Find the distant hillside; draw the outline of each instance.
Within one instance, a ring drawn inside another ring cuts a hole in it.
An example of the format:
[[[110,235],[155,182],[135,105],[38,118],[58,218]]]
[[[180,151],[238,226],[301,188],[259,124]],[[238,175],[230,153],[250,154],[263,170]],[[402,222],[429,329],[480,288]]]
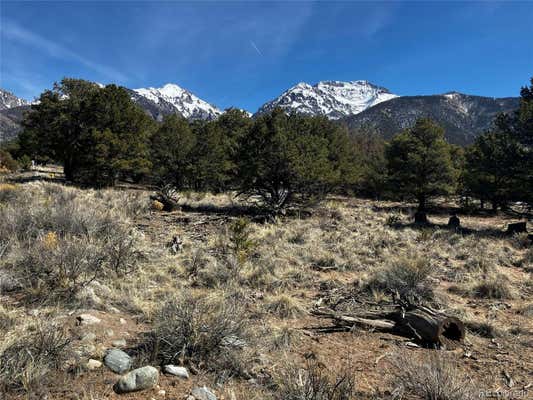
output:
[[[389,139],[400,131],[413,125],[417,118],[430,117],[444,127],[448,140],[452,143],[463,145],[471,143],[480,134],[491,127],[494,117],[500,112],[511,112],[517,109],[519,104],[519,98],[493,98],[469,95],[453,92],[441,95],[419,96],[406,96],[394,98],[371,107],[358,114],[346,117],[340,120],[350,128],[358,128],[362,126],[373,126],[384,138]]]
[[[9,140],[15,138],[18,133],[21,129],[21,123],[24,112],[30,109],[30,105],[24,105],[0,110],[0,143],[4,141]]]

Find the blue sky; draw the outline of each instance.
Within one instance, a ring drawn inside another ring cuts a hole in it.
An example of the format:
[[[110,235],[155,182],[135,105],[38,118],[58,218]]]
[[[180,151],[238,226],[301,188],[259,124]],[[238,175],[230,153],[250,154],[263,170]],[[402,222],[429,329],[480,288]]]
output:
[[[104,83],[116,83],[132,88],[153,86],[158,87],[168,82],[176,83],[221,108],[235,106],[254,111],[263,103],[300,81],[315,83],[321,80],[368,80],[401,95],[430,94],[452,91],[498,97],[518,95],[519,90],[533,75],[533,2],[384,2],[306,2],[302,1],[282,2],[176,2],[105,1],[82,2],[14,2],[0,0],[0,86],[30,100],[64,76],[79,77]]]

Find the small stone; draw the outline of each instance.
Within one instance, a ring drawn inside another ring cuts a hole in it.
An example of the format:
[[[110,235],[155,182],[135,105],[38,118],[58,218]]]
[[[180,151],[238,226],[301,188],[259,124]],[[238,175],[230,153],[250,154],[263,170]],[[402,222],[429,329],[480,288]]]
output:
[[[97,324],[101,322],[101,319],[98,318],[90,314],[80,314],[77,318],[79,324],[82,325],[88,325]]]
[[[163,371],[168,374],[176,376],[183,379],[189,379],[189,374],[186,368],[184,367],[177,366],[171,365],[166,365],[163,367]]]
[[[102,366],[102,362],[93,359],[89,359],[89,360],[86,365],[86,366],[88,370],[92,370],[100,368]]]
[[[96,334],[92,332],[90,332],[81,336],[81,341],[89,342],[90,341],[94,341],[96,338]]]
[[[121,350],[117,349],[112,349],[107,352],[104,358],[104,364],[109,368],[116,373],[122,374],[126,372],[130,369],[132,364],[132,360],[130,356]]]
[[[115,336],[114,335],[114,331],[111,329],[107,329],[105,332],[105,334],[109,337]]]
[[[120,324],[124,325],[128,323],[127,322],[124,318],[120,318],[120,321],[119,319]]]
[[[114,340],[112,343],[113,347],[118,347],[118,348],[127,346],[126,345],[126,340],[124,339],[117,339],[119,340]]]
[[[96,353],[96,346],[93,344],[88,343],[80,347],[81,354],[83,354],[91,356]]]
[[[158,382],[159,373],[157,369],[151,366],[144,366],[146,367],[139,368],[129,372],[120,378],[115,384],[113,388],[116,393],[126,393],[153,388]]]
[[[164,390],[159,390],[158,393],[159,396],[164,396],[166,395],[166,391]]]
[[[195,400],[217,400],[217,398],[214,393],[211,392],[211,390],[204,386],[202,387],[197,387],[192,390],[191,394]]]

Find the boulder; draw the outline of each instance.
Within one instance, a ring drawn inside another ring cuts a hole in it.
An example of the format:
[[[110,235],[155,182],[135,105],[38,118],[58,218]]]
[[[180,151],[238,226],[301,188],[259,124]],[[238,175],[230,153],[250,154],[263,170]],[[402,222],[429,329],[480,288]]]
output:
[[[139,368],[129,372],[120,378],[115,384],[113,388],[116,393],[126,393],[149,389],[157,385],[159,376],[159,371],[155,368],[151,366],[144,366],[146,367]]]
[[[198,387],[194,388],[191,392],[191,396],[196,400],[217,400],[217,398],[214,393],[211,392],[211,390],[204,386],[202,387]]]
[[[122,374],[126,372],[130,369],[132,364],[132,360],[130,356],[122,350],[116,349],[112,349],[107,352],[104,358],[104,364],[111,370],[116,373]]]
[[[189,374],[186,368],[184,367],[177,366],[171,365],[166,365],[163,367],[163,371],[167,374],[172,375],[179,377],[183,379],[187,379],[189,378]]]

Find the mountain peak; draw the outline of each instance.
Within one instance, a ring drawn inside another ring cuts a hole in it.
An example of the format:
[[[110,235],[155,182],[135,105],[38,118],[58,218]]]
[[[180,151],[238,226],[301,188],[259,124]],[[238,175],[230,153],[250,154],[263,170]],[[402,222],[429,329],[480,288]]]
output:
[[[9,109],[15,107],[23,106],[29,104],[25,99],[19,98],[12,93],[6,90],[0,88],[0,110]]]
[[[141,103],[150,110],[154,117],[159,119],[164,115],[175,113],[179,114],[188,119],[213,119],[219,116],[223,111],[199,98],[187,90],[174,83],[167,83],[160,88],[152,88],[154,87],[133,89],[132,98],[136,103]]]
[[[331,119],[338,119],[350,115],[356,114],[378,103],[394,98],[398,96],[391,93],[386,89],[375,85],[365,80],[360,80],[347,82],[330,80],[331,81],[321,81],[313,85],[303,82],[301,82],[285,91],[278,97],[266,103],[258,110],[258,114],[264,113],[269,111],[276,107],[281,107],[287,111],[309,115],[324,115]]]

